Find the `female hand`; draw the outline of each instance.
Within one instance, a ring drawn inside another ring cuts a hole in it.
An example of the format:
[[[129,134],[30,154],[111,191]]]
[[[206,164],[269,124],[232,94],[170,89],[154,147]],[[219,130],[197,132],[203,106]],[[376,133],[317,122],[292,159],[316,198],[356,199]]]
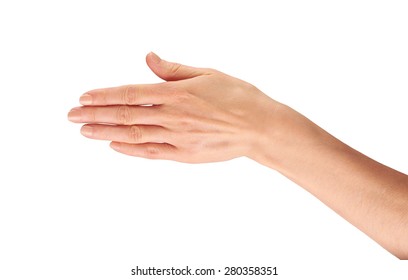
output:
[[[221,161],[243,156],[250,156],[258,132],[262,131],[265,121],[278,103],[274,101],[250,84],[212,69],[194,68],[162,60],[153,53],[149,53],[146,58],[147,64],[154,73],[168,82],[156,84],[132,85],[92,90],[81,96],[80,103],[84,106],[71,109],[68,120],[79,123],[88,123],[81,128],[82,135],[90,138],[113,141],[110,146],[117,151],[129,155],[154,159],[167,159],[192,163]]]
[[[375,240],[385,248],[400,258],[408,259],[408,176],[372,160],[338,140],[303,116],[292,109],[271,99],[250,84],[214,70],[190,67],[164,61],[152,53],[147,56],[147,63],[153,72],[168,82],[148,85],[131,85],[90,91],[80,98],[82,106],[71,110],[68,117],[72,122],[87,123],[80,131],[89,138],[113,141],[110,147],[124,154],[155,159],[167,159],[192,163],[222,161],[241,156],[247,156],[278,171],[304,188]]]

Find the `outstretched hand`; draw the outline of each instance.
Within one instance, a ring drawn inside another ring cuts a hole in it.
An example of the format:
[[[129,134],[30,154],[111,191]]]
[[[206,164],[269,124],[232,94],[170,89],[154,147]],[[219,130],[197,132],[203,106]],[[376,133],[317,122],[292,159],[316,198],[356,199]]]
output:
[[[265,128],[263,127],[275,107],[279,104],[248,83],[212,69],[191,67],[163,60],[153,53],[149,53],[145,60],[152,71],[166,82],[155,84],[128,85],[110,88],[92,90],[80,96],[80,103],[84,106],[73,108],[69,113],[68,117],[71,122],[86,123],[81,129],[81,133],[88,138],[112,141],[110,146],[116,151],[133,156],[155,159],[165,159],[193,163],[223,161],[242,156],[252,157],[259,138]]]
[[[68,116],[71,121],[85,124],[81,130],[82,134],[93,139],[110,140],[112,149],[125,154],[154,159],[166,159],[192,163],[221,161],[243,156],[251,158],[262,164],[278,171],[307,190],[398,257],[408,259],[408,176],[374,161],[346,145],[291,108],[275,101],[250,84],[212,69],[195,68],[165,61],[151,52],[146,59],[151,70],[167,82],[147,85],[130,85],[89,91],[80,97],[82,106],[71,110]]]

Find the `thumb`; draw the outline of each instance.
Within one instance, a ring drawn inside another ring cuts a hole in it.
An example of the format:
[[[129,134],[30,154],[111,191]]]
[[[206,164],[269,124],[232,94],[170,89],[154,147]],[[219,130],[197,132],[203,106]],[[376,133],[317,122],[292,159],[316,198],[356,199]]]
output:
[[[150,52],[146,57],[147,64],[152,71],[159,77],[164,80],[169,81],[174,81],[192,78],[198,76],[205,74],[205,72],[203,69],[187,66],[177,63],[170,62],[163,60],[153,52]]]

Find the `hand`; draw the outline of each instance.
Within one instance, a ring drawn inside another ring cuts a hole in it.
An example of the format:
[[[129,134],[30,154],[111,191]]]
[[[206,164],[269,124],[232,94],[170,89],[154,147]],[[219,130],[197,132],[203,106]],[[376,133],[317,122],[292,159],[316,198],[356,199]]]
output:
[[[68,115],[69,120],[79,123],[88,123],[82,127],[81,132],[84,136],[94,139],[108,140],[112,141],[111,146],[115,151],[134,156],[155,159],[165,159],[193,163],[223,161],[242,156],[251,156],[256,145],[257,135],[261,135],[272,111],[279,103],[271,99],[255,87],[245,82],[212,69],[194,68],[162,60],[151,52],[146,58],[147,64],[157,76],[168,82],[145,85],[130,85],[89,91],[80,97],[81,107],[73,108]]]

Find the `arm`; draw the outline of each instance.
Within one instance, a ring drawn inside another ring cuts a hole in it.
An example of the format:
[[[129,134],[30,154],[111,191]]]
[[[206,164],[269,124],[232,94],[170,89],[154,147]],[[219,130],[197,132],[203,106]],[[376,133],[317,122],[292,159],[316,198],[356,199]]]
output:
[[[381,164],[367,157],[338,140],[298,113],[285,106],[281,106],[274,128],[269,127],[260,139],[259,150],[254,153],[252,158],[261,163],[278,171],[314,195],[344,218],[354,225],[396,256],[402,259],[408,259],[408,176]],[[272,144],[268,139],[275,139]],[[275,149],[272,145],[273,144],[280,149]]]
[[[152,71],[167,82],[149,85],[131,85],[90,91],[80,97],[82,106],[71,110],[68,117],[73,122],[88,123],[81,128],[81,134],[93,139],[110,140],[112,149],[125,154],[152,159],[166,159],[192,163],[223,161],[242,156],[246,156],[281,173],[304,188],[399,258],[408,258],[408,176],[378,163],[347,146],[292,109],[270,98],[252,85],[212,69],[195,68],[164,61],[152,53],[147,56],[147,62]]]

